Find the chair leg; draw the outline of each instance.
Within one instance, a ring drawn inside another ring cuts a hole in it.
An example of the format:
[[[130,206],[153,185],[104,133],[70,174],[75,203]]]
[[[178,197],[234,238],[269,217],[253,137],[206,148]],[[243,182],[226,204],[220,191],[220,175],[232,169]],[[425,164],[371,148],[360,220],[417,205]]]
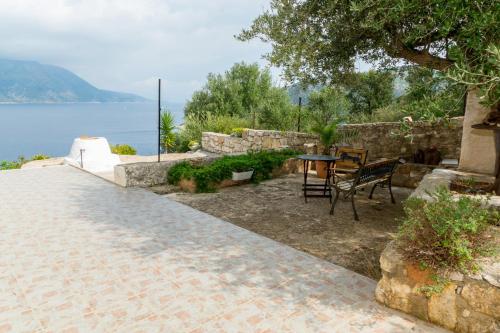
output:
[[[377,183],[375,183],[371,190],[369,195],[369,199],[372,199],[373,194],[375,189],[377,185]]]
[[[335,206],[338,200],[340,195],[338,190],[336,188],[335,190],[335,197],[331,205],[330,214],[330,215],[334,215],[334,212]]]
[[[359,219],[356,209],[354,201],[354,196],[352,193],[351,197],[351,201],[354,214],[354,217],[355,221],[359,221]]]
[[[391,198],[391,202],[394,204],[396,203],[393,195],[392,188],[392,183],[389,179],[388,186]]]

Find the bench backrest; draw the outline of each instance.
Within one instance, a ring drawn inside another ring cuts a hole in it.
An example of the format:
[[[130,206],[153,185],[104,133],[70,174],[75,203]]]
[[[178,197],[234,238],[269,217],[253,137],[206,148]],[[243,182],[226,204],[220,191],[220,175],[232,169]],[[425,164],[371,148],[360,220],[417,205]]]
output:
[[[388,159],[386,160],[378,161],[370,163],[364,165],[360,165],[360,168],[357,175],[356,182],[357,185],[374,181],[380,179],[387,179],[391,177],[393,173],[395,168],[399,161],[398,159]]]
[[[347,158],[340,160],[336,161],[335,168],[350,169],[355,169],[359,168],[359,164],[363,165],[365,164],[368,152],[366,149],[359,148],[345,147],[339,147],[335,154],[336,157],[340,157],[347,156],[351,158]],[[351,157],[355,157],[354,159]]]

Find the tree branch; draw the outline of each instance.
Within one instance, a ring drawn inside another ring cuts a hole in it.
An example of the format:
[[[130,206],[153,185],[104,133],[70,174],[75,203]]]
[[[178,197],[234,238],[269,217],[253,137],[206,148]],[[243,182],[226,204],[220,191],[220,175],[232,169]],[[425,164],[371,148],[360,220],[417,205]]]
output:
[[[413,48],[408,47],[402,43],[399,39],[394,39],[392,45],[386,48],[386,52],[391,56],[405,59],[425,67],[441,71],[443,71],[447,69],[455,63],[447,58],[440,57],[430,54],[427,49],[421,50],[417,50]]]

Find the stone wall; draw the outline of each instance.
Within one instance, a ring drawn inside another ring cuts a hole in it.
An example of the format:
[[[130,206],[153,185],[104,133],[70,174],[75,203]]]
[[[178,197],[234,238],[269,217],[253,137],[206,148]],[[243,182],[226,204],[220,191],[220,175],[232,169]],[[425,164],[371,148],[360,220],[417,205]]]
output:
[[[406,131],[402,130],[401,123],[395,122],[368,123],[366,124],[348,124],[340,127],[341,131],[354,132],[358,134],[348,143],[356,147],[361,147],[368,150],[368,160],[375,160],[379,158],[394,158],[408,156],[412,156],[418,148],[424,150],[434,145],[442,154],[442,158],[459,159],[462,135],[463,117],[457,117],[448,122],[434,124],[427,122],[412,122],[410,131]]]
[[[472,333],[500,332],[500,266],[498,259],[492,258],[479,264],[481,269],[479,273],[467,276],[457,272],[440,272],[439,275],[445,276],[448,282],[442,291],[434,293],[428,297],[421,293],[420,288],[432,284],[434,272],[430,270],[421,270],[417,265],[405,261],[394,240],[386,247],[381,256],[380,261],[383,278],[379,281],[376,290],[376,299],[383,304],[410,314],[457,332]]]
[[[184,161],[189,161],[194,164],[207,164],[218,158],[218,156],[208,155],[204,156],[194,155],[195,156],[176,160],[157,162],[142,162],[118,165],[114,167],[114,178],[116,183],[124,187],[147,187],[166,183],[167,172],[174,165]]]
[[[263,150],[289,148],[303,152],[305,143],[319,143],[319,139],[317,135],[313,134],[294,132],[288,132],[261,130],[245,129],[242,134],[242,138],[219,133],[207,132],[203,132],[202,137],[202,146],[204,150],[215,153],[232,154],[245,153],[250,150]]]

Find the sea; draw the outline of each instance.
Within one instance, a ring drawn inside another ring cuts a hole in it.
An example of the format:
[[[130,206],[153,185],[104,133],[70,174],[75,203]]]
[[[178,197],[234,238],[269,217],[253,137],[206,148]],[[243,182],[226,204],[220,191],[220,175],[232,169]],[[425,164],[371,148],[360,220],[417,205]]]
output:
[[[145,155],[154,155],[157,149],[158,106],[156,102],[142,102],[138,103],[76,103],[54,104],[0,104],[0,160],[14,160],[21,156],[28,158],[36,154],[45,154],[53,157],[66,156],[69,152],[74,138],[81,136],[99,136],[106,137],[111,144],[128,144],[137,149],[138,154]],[[170,103],[165,106],[173,113],[177,126],[183,122],[183,104]]]

